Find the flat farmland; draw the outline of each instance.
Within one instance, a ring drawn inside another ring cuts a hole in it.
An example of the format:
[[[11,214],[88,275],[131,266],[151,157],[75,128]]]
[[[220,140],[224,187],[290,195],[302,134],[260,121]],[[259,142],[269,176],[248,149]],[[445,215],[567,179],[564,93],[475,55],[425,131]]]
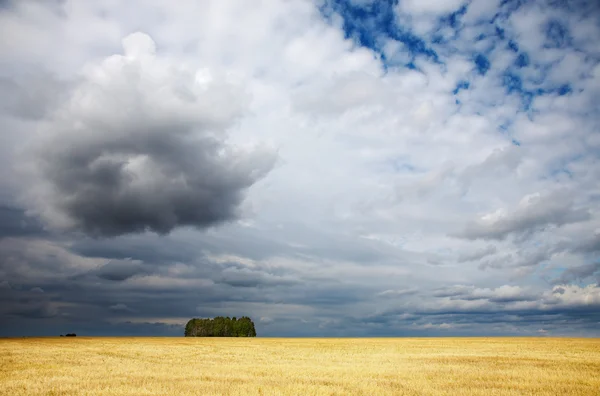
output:
[[[331,395],[600,395],[600,339],[548,338],[365,338],[361,339],[265,338],[16,338],[0,339],[0,395]]]

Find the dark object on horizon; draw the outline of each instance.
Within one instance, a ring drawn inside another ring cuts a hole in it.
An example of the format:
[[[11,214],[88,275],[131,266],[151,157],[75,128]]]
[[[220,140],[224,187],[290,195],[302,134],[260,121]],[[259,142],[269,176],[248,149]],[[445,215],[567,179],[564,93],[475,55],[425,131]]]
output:
[[[255,327],[253,321],[248,317],[243,317],[239,319],[226,317],[216,317],[213,319],[205,319],[195,318],[190,320],[186,325],[184,335],[187,337],[256,337]]]
[[[69,333],[64,336],[68,337],[76,337],[76,334],[74,333]]]

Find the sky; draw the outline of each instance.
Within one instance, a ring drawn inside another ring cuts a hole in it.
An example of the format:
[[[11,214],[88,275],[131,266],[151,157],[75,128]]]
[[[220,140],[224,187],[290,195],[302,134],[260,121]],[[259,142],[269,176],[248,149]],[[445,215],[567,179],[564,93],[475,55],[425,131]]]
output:
[[[419,0],[375,1],[371,0],[149,1],[1,0],[0,11],[0,336],[58,335],[73,331],[79,335],[182,336],[184,324],[192,317],[251,316],[259,336],[600,336],[600,3],[593,0]]]

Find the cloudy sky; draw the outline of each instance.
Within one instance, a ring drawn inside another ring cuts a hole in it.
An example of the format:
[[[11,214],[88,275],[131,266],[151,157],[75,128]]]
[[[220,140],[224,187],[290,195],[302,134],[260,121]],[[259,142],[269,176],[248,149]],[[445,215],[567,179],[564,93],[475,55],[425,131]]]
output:
[[[600,4],[594,0],[411,0],[389,1],[358,0],[166,1],[2,0],[0,8],[0,335],[56,335],[68,332],[90,335],[183,335],[183,324],[192,317],[251,315],[261,336],[545,335],[600,336]]]

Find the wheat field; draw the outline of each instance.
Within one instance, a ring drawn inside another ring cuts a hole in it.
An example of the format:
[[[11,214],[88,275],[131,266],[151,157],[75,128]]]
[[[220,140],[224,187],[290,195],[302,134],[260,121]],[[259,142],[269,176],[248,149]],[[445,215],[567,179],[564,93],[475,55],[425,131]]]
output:
[[[360,339],[228,338],[78,338],[24,338],[0,339],[0,394],[5,395],[324,395],[600,395],[600,339],[514,338],[400,338]]]

